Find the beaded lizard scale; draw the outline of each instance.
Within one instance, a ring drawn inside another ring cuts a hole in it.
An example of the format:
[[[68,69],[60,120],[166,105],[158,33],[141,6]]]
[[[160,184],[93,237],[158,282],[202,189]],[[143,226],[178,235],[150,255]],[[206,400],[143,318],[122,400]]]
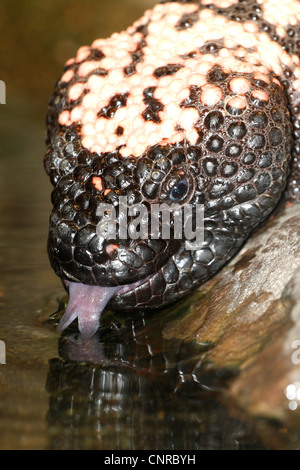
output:
[[[47,152],[45,158],[45,167],[53,185],[48,251],[52,266],[69,291],[70,300],[58,331],[64,330],[77,316],[81,333],[89,338],[98,329],[100,314],[105,306],[123,310],[158,308],[180,299],[214,275],[239,249],[252,232],[275,208],[283,193],[287,200],[296,202],[299,198],[300,112],[300,2],[296,0],[276,1],[199,0],[195,1],[171,1],[158,4],[126,30],[107,39],[96,39],[91,46],[80,47],[75,58],[69,60],[50,100],[47,118]],[[143,202],[149,210],[153,203],[204,204],[204,244],[197,250],[186,250],[184,239],[106,239],[97,234],[97,207],[103,202],[118,208],[119,196],[126,196],[129,206]]]

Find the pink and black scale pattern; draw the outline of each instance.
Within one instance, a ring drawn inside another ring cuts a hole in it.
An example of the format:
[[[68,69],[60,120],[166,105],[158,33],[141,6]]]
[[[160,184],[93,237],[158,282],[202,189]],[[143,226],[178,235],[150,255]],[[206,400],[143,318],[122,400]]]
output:
[[[275,208],[287,184],[286,195],[292,200],[299,199],[300,111],[300,1],[288,0],[280,8],[274,0],[258,1],[205,0],[164,2],[145,12],[144,16],[125,31],[81,48],[74,59],[69,60],[50,100],[47,121],[48,134],[45,166],[54,186],[52,197],[53,209],[50,220],[49,255],[54,271],[68,283],[117,288],[109,300],[109,307],[125,309],[158,307],[177,300],[208,279],[234,255],[249,235]],[[127,196],[130,205],[143,202],[150,208],[152,203],[171,202],[172,189],[183,180],[187,190],[178,204],[205,204],[205,241],[201,250],[185,251],[185,240],[104,240],[96,234],[98,203],[106,202],[118,207],[119,196]]]

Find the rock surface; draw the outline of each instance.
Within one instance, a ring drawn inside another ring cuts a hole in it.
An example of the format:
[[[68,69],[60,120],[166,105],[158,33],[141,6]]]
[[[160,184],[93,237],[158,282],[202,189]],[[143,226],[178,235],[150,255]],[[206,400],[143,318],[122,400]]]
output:
[[[196,338],[197,344],[206,346],[203,354],[203,362],[212,369],[231,368],[240,371],[230,384],[229,393],[239,408],[256,421],[259,432],[277,448],[300,448],[299,430],[300,416],[300,209],[298,205],[284,207],[275,215],[249,239],[239,254],[214,278],[199,289],[191,304],[186,300],[187,315],[165,325],[163,333],[165,339],[183,338],[188,342]]]

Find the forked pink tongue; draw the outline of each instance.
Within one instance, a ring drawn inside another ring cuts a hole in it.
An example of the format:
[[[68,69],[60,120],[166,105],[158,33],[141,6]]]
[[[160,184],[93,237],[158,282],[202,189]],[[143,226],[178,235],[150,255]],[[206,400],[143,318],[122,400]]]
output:
[[[112,296],[121,288],[120,286],[114,287],[90,286],[79,283],[69,282],[69,301],[64,314],[56,330],[60,333],[64,330],[78,317],[79,329],[83,337],[88,338],[92,337],[96,332],[99,327],[100,316]]]

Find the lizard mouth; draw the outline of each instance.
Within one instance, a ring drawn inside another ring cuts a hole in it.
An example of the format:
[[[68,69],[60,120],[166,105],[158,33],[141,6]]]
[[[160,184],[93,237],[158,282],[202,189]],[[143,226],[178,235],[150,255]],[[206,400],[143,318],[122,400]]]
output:
[[[57,328],[57,332],[61,333],[78,317],[78,321],[79,331],[84,338],[90,338],[95,334],[99,327],[100,319],[102,313],[111,298],[116,294],[124,294],[148,281],[152,275],[150,275],[139,281],[133,283],[120,286],[109,287],[99,286],[91,286],[76,282],[64,281],[65,285],[69,291],[69,300],[64,314]]]

